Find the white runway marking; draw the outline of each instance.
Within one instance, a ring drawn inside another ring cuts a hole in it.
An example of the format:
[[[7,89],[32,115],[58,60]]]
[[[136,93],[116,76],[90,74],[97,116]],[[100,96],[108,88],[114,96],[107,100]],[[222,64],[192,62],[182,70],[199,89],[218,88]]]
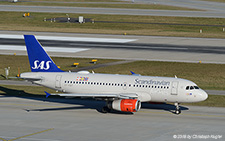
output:
[[[44,51],[51,52],[61,52],[70,53],[74,53],[88,50],[90,49],[76,48],[67,48],[51,47],[42,47],[46,50]],[[22,51],[26,51],[26,47],[24,46],[20,46],[4,45],[0,45],[0,50],[11,50]]]
[[[108,38],[96,38],[80,37],[69,37],[53,36],[34,36],[39,40],[54,40],[59,41],[57,40],[64,41],[78,41],[93,42],[97,42],[118,43],[125,43],[135,41],[138,39],[124,39]],[[15,39],[24,39],[23,35],[18,35],[4,34],[0,34],[0,38]]]

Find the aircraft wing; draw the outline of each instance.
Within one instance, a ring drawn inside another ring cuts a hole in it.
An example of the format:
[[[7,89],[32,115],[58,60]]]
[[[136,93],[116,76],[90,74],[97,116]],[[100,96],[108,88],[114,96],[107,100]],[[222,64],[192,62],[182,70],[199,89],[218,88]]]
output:
[[[55,94],[51,94],[45,91],[46,95],[46,97],[50,96],[51,95],[56,95],[68,97],[85,97],[100,98],[116,98],[125,99],[129,99],[138,98],[138,95],[133,93],[129,93],[113,94],[99,94],[101,93],[97,94],[92,93],[86,94],[79,94],[75,93],[77,94],[69,93]]]

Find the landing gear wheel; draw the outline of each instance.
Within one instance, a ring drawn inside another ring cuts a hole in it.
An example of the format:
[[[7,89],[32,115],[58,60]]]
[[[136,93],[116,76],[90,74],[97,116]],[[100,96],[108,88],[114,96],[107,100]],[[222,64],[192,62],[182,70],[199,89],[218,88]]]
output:
[[[176,106],[175,114],[179,115],[181,112],[179,105],[179,103],[178,103],[173,104]]]
[[[102,113],[106,113],[110,112],[110,109],[106,106],[105,105],[102,109]]]
[[[176,109],[175,114],[179,115],[181,112],[181,110],[177,110]]]

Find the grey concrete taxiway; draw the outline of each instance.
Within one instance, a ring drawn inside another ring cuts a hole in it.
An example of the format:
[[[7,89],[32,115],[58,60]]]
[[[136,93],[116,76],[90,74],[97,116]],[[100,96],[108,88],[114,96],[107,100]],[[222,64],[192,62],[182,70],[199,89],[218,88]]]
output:
[[[171,141],[176,139],[179,140],[190,140],[207,138],[203,140],[224,140],[225,136],[224,126],[225,128],[225,108],[200,107],[194,106],[182,106],[182,111],[181,115],[175,115],[171,112],[175,107],[172,105],[154,105],[146,103],[142,105],[142,109],[138,112],[133,114],[123,114],[115,112],[104,114],[99,111],[105,102],[99,101],[76,99],[67,99],[51,98],[47,99],[38,97],[9,97],[1,94],[0,99],[0,140],[43,141],[85,141],[89,140],[96,141],[131,141],[135,140],[142,141]]]

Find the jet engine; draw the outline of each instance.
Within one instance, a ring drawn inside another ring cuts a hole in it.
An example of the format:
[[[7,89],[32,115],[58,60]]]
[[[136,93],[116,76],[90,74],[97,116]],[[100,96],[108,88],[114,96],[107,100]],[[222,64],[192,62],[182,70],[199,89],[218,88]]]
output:
[[[115,100],[111,102],[108,103],[108,107],[111,109],[118,110],[116,111],[131,112],[135,112],[139,111],[141,107],[141,103],[140,100],[134,99],[121,99],[119,100]]]

